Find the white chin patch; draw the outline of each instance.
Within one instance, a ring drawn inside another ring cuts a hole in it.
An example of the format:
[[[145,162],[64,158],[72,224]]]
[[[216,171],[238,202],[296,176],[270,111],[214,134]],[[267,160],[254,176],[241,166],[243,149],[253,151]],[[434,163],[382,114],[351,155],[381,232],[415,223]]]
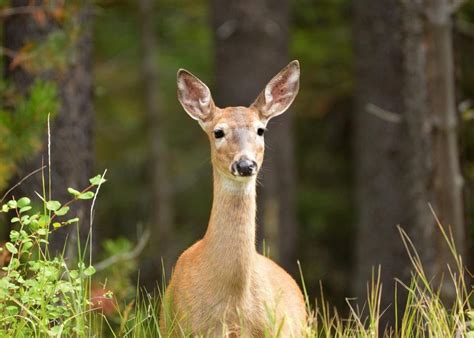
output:
[[[222,188],[226,191],[231,193],[244,194],[256,194],[255,183],[255,175],[252,176],[248,176],[244,177],[240,176],[234,176],[234,178],[230,178],[226,177],[222,180]]]

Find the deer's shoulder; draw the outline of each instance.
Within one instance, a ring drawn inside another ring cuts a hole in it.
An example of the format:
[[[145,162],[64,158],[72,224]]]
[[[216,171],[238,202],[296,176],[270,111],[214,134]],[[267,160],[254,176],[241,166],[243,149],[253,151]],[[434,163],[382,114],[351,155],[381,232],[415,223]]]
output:
[[[175,269],[175,273],[183,272],[181,270],[185,270],[191,267],[199,265],[200,258],[203,247],[202,240],[199,240],[183,252],[178,259],[176,263]]]

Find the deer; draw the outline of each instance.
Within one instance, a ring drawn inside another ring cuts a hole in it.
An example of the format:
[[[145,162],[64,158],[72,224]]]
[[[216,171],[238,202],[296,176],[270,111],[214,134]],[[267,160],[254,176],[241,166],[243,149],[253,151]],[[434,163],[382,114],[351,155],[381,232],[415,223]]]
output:
[[[256,191],[257,175],[262,165],[265,150],[264,135],[269,120],[284,113],[294,101],[299,89],[300,65],[295,59],[271,79],[257,98],[248,108],[243,106],[220,108],[215,105],[208,87],[194,75],[182,68],[177,72],[177,89],[178,99],[187,114],[198,122],[209,138],[210,143],[213,178],[213,199],[209,222],[204,237],[182,253],[174,267],[171,278],[165,293],[160,318],[160,329],[165,336],[253,337],[262,337],[266,335],[286,337],[301,337],[308,316],[303,295],[295,280],[282,268],[270,259],[258,253],[256,247]]]

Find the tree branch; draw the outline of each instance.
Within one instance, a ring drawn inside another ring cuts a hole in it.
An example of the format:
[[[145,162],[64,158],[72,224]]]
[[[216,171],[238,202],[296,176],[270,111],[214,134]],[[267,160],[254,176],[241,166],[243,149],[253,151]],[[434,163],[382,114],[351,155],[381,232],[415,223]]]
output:
[[[33,175],[37,173],[47,167],[46,165],[43,166],[35,170],[26,176],[22,179],[5,193],[0,201],[1,204],[3,201],[8,195],[11,192],[16,188],[19,186],[26,180]]]
[[[383,120],[387,122],[394,123],[400,123],[402,119],[401,116],[395,113],[388,111],[377,106],[371,103],[368,103],[366,107],[366,111]]]
[[[150,238],[150,233],[149,229],[146,229],[141,236],[137,244],[133,250],[128,252],[122,253],[117,254],[110,257],[93,265],[97,271],[101,271],[121,261],[131,260],[137,258],[141,253],[144,249]]]
[[[0,10],[0,18],[4,18],[9,16],[23,14],[32,14],[39,10],[48,11],[52,11],[51,7],[45,6],[19,6],[17,7],[10,7]]]

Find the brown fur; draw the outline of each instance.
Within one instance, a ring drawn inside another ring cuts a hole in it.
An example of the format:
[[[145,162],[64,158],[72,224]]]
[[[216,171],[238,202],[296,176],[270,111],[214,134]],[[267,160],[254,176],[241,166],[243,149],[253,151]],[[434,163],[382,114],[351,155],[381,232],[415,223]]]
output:
[[[267,124],[267,119],[262,119],[260,106],[219,108],[215,107],[211,99],[203,102],[209,102],[209,106],[193,105],[193,101],[187,101],[187,86],[197,85],[198,89],[192,88],[191,93],[206,94],[206,86],[200,82],[195,82],[191,74],[185,73],[186,86],[181,88],[182,103],[189,114],[200,121],[210,140],[214,179],[213,202],[208,228],[204,238],[186,250],[178,260],[166,293],[160,320],[160,325],[165,335],[179,336],[183,335],[229,336],[262,337],[266,332],[272,335],[279,333],[281,337],[300,337],[306,321],[306,313],[304,299],[296,282],[277,264],[257,252],[255,247],[256,177],[237,177],[231,173],[230,167],[234,161],[244,154],[251,157],[260,169],[263,159],[264,145],[262,136],[258,136],[256,129]],[[213,132],[217,127],[225,131],[225,140],[215,140]],[[292,74],[279,74],[284,81]],[[280,88],[285,84],[277,83]]]

